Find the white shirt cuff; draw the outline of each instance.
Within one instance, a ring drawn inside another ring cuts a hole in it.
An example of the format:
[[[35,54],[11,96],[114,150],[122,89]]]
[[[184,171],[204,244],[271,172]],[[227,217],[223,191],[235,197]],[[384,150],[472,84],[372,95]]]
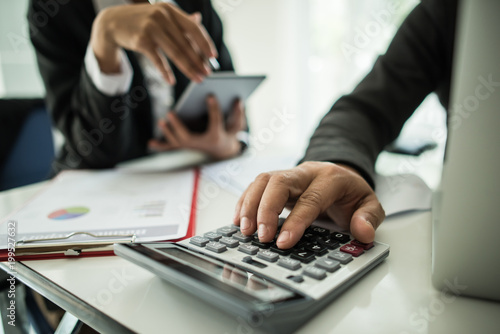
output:
[[[122,49],[119,50],[121,60],[120,73],[108,74],[103,73],[100,68],[94,53],[90,45],[88,45],[85,57],[85,66],[87,73],[98,90],[105,95],[112,96],[123,94],[129,90],[133,76],[133,70],[124,50]]]

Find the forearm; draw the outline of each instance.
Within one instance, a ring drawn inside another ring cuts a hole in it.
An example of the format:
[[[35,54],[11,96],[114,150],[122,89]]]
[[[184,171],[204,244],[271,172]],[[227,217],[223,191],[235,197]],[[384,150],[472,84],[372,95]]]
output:
[[[374,171],[374,164],[381,145],[374,145],[378,136],[376,127],[361,112],[332,110],[323,119],[311,138],[307,151],[302,161],[326,161],[345,164],[355,168],[373,187]]]
[[[111,97],[104,94],[97,90],[83,68],[80,79],[67,98],[59,95],[51,111],[55,124],[65,137],[65,148],[72,153],[72,159],[79,162],[77,168],[105,168],[112,167],[119,162],[145,154],[145,143],[141,146],[141,140],[139,140],[139,125],[150,117],[148,113],[142,113],[142,120],[138,119],[141,115],[136,108],[148,97],[143,86],[133,86],[124,94]]]

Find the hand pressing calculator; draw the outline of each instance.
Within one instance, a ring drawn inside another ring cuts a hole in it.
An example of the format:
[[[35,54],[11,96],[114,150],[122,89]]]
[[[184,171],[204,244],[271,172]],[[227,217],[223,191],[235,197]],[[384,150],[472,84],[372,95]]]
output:
[[[389,246],[378,242],[364,244],[352,239],[350,235],[332,230],[313,224],[305,232],[302,238],[293,248],[286,250],[277,248],[275,242],[265,243],[260,242],[256,234],[248,236],[242,234],[238,226],[230,225],[175,243],[146,243],[116,244],[114,249],[116,254],[154,273],[163,279],[229,313],[243,318],[251,325],[259,325],[262,330],[277,333],[288,333],[296,329],[317,313],[343,291],[389,255]],[[281,225],[285,219],[280,219]]]

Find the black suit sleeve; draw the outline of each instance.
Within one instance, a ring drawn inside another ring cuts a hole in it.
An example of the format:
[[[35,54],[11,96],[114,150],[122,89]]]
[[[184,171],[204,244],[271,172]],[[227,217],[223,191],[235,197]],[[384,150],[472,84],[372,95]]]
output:
[[[350,94],[340,98],[322,120],[311,139],[303,161],[310,160],[328,161],[347,164],[357,169],[373,187],[373,181],[375,160],[383,148],[397,137],[404,123],[429,93],[436,91],[443,103],[447,108],[454,33],[454,26],[456,11],[456,1],[427,1],[423,0],[410,14],[399,29],[385,54],[380,56],[369,73]]]
[[[52,15],[46,15],[46,1],[32,0],[27,17],[30,23],[30,37],[35,49],[39,68],[46,90],[47,105],[55,125],[62,133],[65,139],[64,148],[55,168],[101,168],[112,167],[118,162],[143,155],[146,148],[146,136],[151,126],[151,119],[149,114],[147,93],[141,82],[141,78],[135,74],[129,93],[119,96],[108,96],[100,92],[94,85],[85,69],[84,58],[95,14],[91,0],[71,0],[59,5]],[[44,23],[40,20],[45,17]]]

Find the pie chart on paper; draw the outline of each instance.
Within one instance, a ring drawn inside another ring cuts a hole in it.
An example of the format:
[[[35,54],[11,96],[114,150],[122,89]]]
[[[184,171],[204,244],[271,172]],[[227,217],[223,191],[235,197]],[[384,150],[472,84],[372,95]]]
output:
[[[90,209],[86,207],[67,207],[69,208],[65,208],[54,211],[48,215],[49,220],[50,219],[57,220],[65,220],[77,218],[86,214],[91,211],[90,210]]]

